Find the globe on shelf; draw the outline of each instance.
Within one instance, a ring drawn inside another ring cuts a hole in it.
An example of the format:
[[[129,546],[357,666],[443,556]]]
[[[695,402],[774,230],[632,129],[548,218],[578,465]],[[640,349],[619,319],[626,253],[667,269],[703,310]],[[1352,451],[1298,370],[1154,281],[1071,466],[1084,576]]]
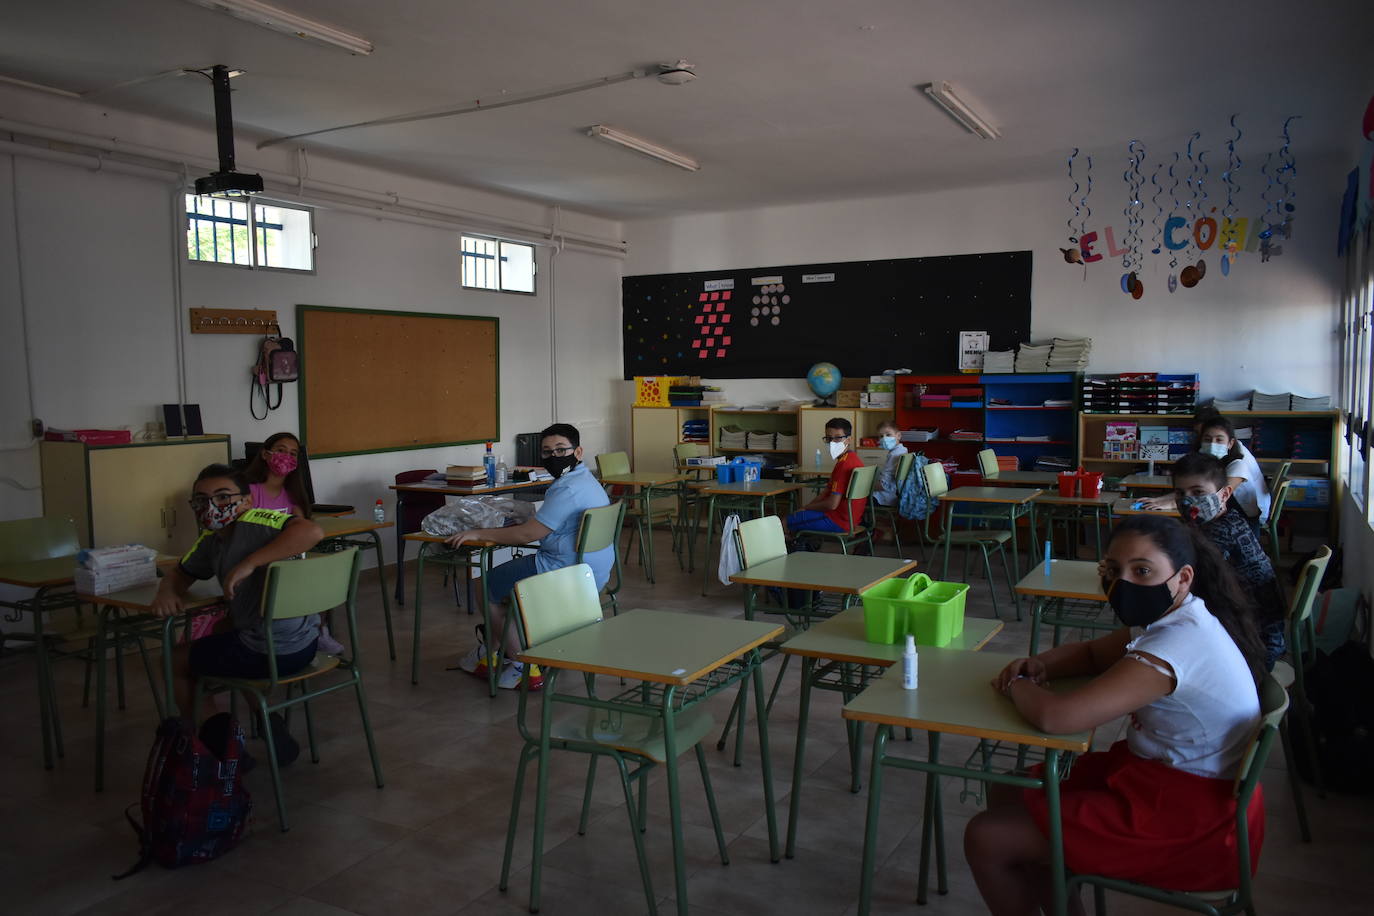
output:
[[[833,396],[840,388],[842,377],[840,370],[833,364],[828,362],[821,362],[814,365],[808,370],[806,378],[813,393],[820,399],[824,400]]]

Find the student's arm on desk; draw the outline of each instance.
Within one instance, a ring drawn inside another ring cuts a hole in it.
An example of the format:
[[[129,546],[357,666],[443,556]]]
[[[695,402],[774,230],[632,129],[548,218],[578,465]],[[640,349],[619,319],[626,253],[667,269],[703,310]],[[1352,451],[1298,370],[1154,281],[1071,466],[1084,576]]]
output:
[[[167,570],[159,582],[158,590],[149,610],[158,617],[174,616],[181,613],[185,606],[185,597],[191,586],[197,580],[184,572],[178,564]]]
[[[474,529],[461,532],[447,539],[445,543],[451,547],[458,547],[470,540],[480,540],[500,544],[514,546],[525,545],[549,535],[552,530],[534,517],[516,526],[488,529]]]
[[[992,685],[1009,696],[1020,713],[1035,727],[1050,733],[1069,733],[1097,727],[1136,710],[1172,692],[1175,686],[1173,678],[1150,666],[1125,657],[1125,648],[1130,639],[1130,629],[1122,628],[1096,640],[1066,644],[1029,659],[1020,659],[1008,665]],[[1096,675],[1087,685],[1067,693],[1054,693],[1042,685],[1051,678]]]
[[[1173,510],[1177,508],[1175,494],[1171,493],[1164,496],[1144,498],[1139,501],[1144,508],[1158,510]]]

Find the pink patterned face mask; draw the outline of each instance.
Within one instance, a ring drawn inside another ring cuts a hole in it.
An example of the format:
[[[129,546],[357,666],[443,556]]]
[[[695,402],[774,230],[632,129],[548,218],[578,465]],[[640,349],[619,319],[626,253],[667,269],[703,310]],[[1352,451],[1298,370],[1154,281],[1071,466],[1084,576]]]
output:
[[[265,456],[266,463],[272,474],[283,477],[295,470],[298,465],[298,458],[287,453],[273,452],[268,452]]]

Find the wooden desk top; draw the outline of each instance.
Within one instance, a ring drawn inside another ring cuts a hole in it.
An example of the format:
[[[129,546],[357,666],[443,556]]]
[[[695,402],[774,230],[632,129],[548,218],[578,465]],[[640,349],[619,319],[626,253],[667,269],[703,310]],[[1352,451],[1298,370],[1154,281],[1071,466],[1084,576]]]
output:
[[[151,583],[105,595],[90,595],[78,593],[81,600],[97,605],[120,608],[140,613],[148,613],[158,590],[158,583]],[[193,582],[185,599],[185,610],[193,610],[226,601],[222,588],[217,581],[212,579]]]
[[[918,564],[913,560],[814,552],[797,552],[754,565],[731,576],[731,581],[743,584],[814,590],[832,593],[855,595],[889,578],[909,574]]]
[[[552,480],[513,482],[497,486],[467,487],[458,487],[436,482],[420,482],[408,484],[395,484],[388,486],[392,491],[411,492],[438,493],[446,495],[485,495],[542,486],[552,485]]]
[[[1176,509],[1132,508],[1137,498],[1120,498],[1112,504],[1111,511],[1116,516],[1149,515],[1161,515],[1176,518],[1181,517]]]
[[[627,611],[529,648],[520,654],[520,660],[547,666],[681,686],[686,685],[783,633],[781,624],[654,610],[638,609]]]
[[[870,642],[865,638],[863,606],[853,606],[828,619],[815,623],[782,645],[781,651],[788,654],[860,664],[880,665],[884,666],[900,662],[904,649],[904,644],[885,644]],[[995,635],[1003,629],[1002,621],[966,617],[963,632],[943,648],[970,651],[980,650]]]
[[[1120,498],[1119,494],[1105,492],[1097,496],[1077,496],[1069,497],[1061,496],[1056,492],[1046,492],[1036,497],[1033,501],[1036,505],[1067,506],[1112,507]]]
[[[72,584],[77,563],[76,554],[64,556],[16,563],[0,564],[0,583],[27,588],[38,588]]]
[[[1037,487],[1049,487],[1057,485],[1058,476],[1056,472],[1033,471],[1001,471],[995,476],[983,478],[984,484],[992,486],[1014,486],[1019,485]]]
[[[1045,575],[1045,563],[1036,564],[1015,587],[1016,592],[1023,595],[1072,599],[1103,602],[1107,599],[1101,588],[1101,579],[1096,561],[1064,560],[1055,559],[1050,565],[1050,575]]]
[[[940,497],[940,501],[1024,505],[1043,493],[1042,489],[986,486],[966,486],[953,489]]]
[[[1173,490],[1172,478],[1167,475],[1150,475],[1142,473],[1133,473],[1123,478],[1121,483],[1128,488]]]
[[[434,536],[423,532],[414,532],[403,535],[404,540],[422,543],[445,544],[449,537]],[[507,545],[485,540],[470,540],[464,543],[463,547],[476,549],[512,546],[516,547],[529,545]]]
[[[706,495],[740,495],[766,497],[779,495],[799,489],[804,485],[798,483],[779,480],[759,480],[757,481],[722,483],[711,481],[692,482],[687,485]]]
[[[324,530],[326,539],[364,533],[371,531],[385,529],[394,527],[394,523],[389,521],[380,523],[360,518],[316,517],[314,521]]]
[[[600,478],[600,483],[605,484],[644,487],[664,486],[682,481],[691,479],[690,475],[681,473],[667,472],[635,472],[627,474],[608,475]]]
[[[925,648],[918,651],[918,690],[903,690],[899,671],[890,670],[841,709],[845,719],[975,737],[1077,752],[1085,752],[1091,747],[1092,730],[1056,736],[1035,729],[1017,711],[1011,700],[993,689],[990,682],[1005,666],[1019,656],[962,650]],[[1080,685],[1086,679],[1076,678],[1052,685],[1052,689],[1070,690]]]

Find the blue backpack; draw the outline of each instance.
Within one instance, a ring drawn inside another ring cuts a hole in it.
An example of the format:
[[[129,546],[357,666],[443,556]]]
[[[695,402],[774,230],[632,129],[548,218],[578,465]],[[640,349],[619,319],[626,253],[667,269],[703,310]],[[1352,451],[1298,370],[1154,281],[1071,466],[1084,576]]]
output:
[[[930,461],[923,453],[916,453],[911,470],[902,484],[899,494],[899,513],[903,518],[921,520],[928,518],[935,510],[938,504],[938,498],[931,496],[926,485],[923,469]]]

